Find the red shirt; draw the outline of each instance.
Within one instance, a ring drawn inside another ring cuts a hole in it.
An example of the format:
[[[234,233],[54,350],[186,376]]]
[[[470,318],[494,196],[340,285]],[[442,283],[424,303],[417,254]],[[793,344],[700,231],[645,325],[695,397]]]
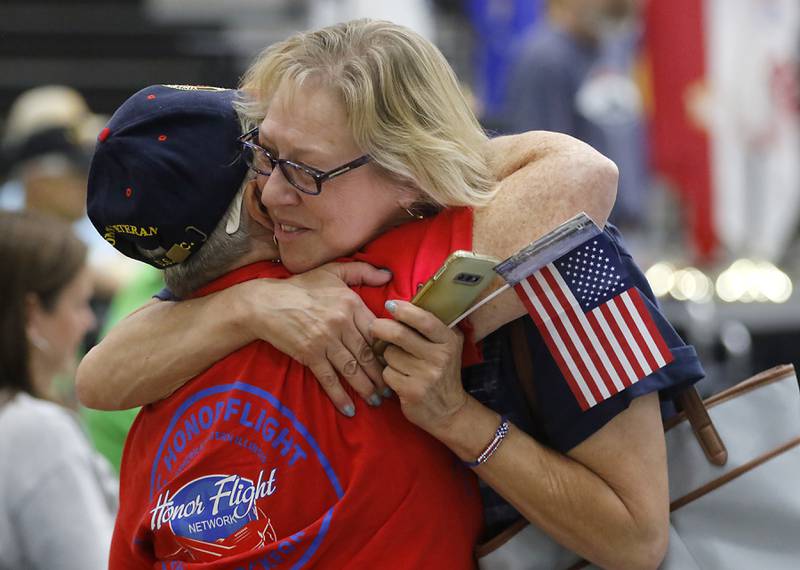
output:
[[[295,568],[473,568],[472,550],[481,526],[481,506],[475,479],[446,447],[405,419],[396,398],[388,399],[378,408],[370,408],[350,390],[358,410],[354,419],[338,413],[309,370],[265,342],[254,342],[225,358],[163,401],[143,409],[130,431],[123,456],[120,483],[120,508],[111,549],[111,568],[225,568],[236,569]],[[472,212],[458,208],[422,222],[408,223],[379,237],[354,258],[393,270],[393,282],[382,288],[364,288],[359,292],[374,313],[385,316],[384,300],[410,297],[454,249],[471,249]],[[234,271],[202,290],[203,295],[255,277],[287,277],[285,269],[273,263],[258,263]]]

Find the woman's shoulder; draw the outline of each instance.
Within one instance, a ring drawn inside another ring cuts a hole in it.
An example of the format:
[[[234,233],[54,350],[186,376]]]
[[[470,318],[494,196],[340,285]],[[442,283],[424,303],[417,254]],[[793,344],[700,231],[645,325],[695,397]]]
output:
[[[75,452],[88,449],[88,443],[76,419],[71,412],[53,403],[24,394],[18,394],[0,410],[0,454],[8,465],[19,464],[36,464],[42,469],[64,457],[75,457]]]
[[[12,397],[0,411],[0,424],[4,425],[6,429],[2,431],[17,429],[47,429],[70,430],[67,426],[77,427],[75,419],[70,412],[61,406],[43,399],[37,398],[24,393],[20,393]]]
[[[354,256],[340,261],[361,261],[391,270],[394,277],[388,290],[392,298],[409,299],[416,291],[418,286],[432,276],[454,250],[472,250],[472,239],[473,211],[468,207],[452,207],[443,210],[433,217],[406,222],[383,234],[368,244]]]
[[[63,534],[66,530],[68,541],[74,539],[78,549],[92,547],[82,555],[91,560],[95,543],[110,531],[117,502],[115,479],[100,469],[96,456],[73,413],[55,404],[23,394],[18,394],[0,409],[0,519],[13,515],[14,525],[23,534],[43,529]],[[69,518],[81,517],[81,529],[69,533]],[[63,535],[60,542],[55,536],[53,544],[65,544]],[[94,538],[88,541],[84,540],[88,532]]]

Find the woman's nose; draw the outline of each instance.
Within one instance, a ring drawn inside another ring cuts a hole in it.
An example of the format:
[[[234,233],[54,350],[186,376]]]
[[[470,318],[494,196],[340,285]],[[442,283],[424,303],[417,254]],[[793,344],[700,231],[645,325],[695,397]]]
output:
[[[294,187],[289,182],[284,175],[280,168],[275,168],[269,176],[258,175],[257,182],[261,190],[261,201],[264,206],[268,208],[273,208],[277,206],[296,205],[300,203],[301,199]]]

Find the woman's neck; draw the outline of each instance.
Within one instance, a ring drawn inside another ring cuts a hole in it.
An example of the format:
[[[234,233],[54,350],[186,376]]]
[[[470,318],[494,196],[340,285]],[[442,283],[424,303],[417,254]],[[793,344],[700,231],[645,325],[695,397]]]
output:
[[[32,347],[32,353],[29,359],[29,371],[33,395],[40,398],[50,399],[51,388],[53,380],[58,371],[51,366],[44,355],[40,354],[38,349]]]

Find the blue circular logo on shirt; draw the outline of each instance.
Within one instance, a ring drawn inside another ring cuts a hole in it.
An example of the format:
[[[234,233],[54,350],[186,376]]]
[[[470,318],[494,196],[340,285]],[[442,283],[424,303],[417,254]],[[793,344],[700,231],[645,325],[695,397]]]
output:
[[[261,470],[251,478],[229,473],[208,474],[192,479],[171,495],[167,485],[202,453],[202,448],[209,440],[230,436],[229,442],[255,454],[269,453],[279,456],[286,465],[315,459],[331,486],[337,501],[342,499],[344,493],[332,466],[307,428],[272,394],[253,385],[237,382],[233,384],[212,386],[190,395],[176,411],[162,437],[152,465],[150,479],[151,529],[156,531],[168,524],[179,546],[185,550],[225,548],[226,554],[233,554],[228,545],[237,545],[234,551],[253,551],[277,540],[268,515],[259,508],[258,502],[275,491],[275,479],[277,468]],[[291,568],[300,568],[311,558],[329,530],[333,511],[333,506],[324,514],[315,536],[308,536],[301,532],[283,539],[272,556],[278,558],[290,548],[295,551],[292,560],[299,556]],[[253,398],[235,397],[237,391],[255,396],[258,404],[254,405]],[[230,433],[218,431],[221,427],[230,426]],[[227,470],[216,462],[214,469]]]

